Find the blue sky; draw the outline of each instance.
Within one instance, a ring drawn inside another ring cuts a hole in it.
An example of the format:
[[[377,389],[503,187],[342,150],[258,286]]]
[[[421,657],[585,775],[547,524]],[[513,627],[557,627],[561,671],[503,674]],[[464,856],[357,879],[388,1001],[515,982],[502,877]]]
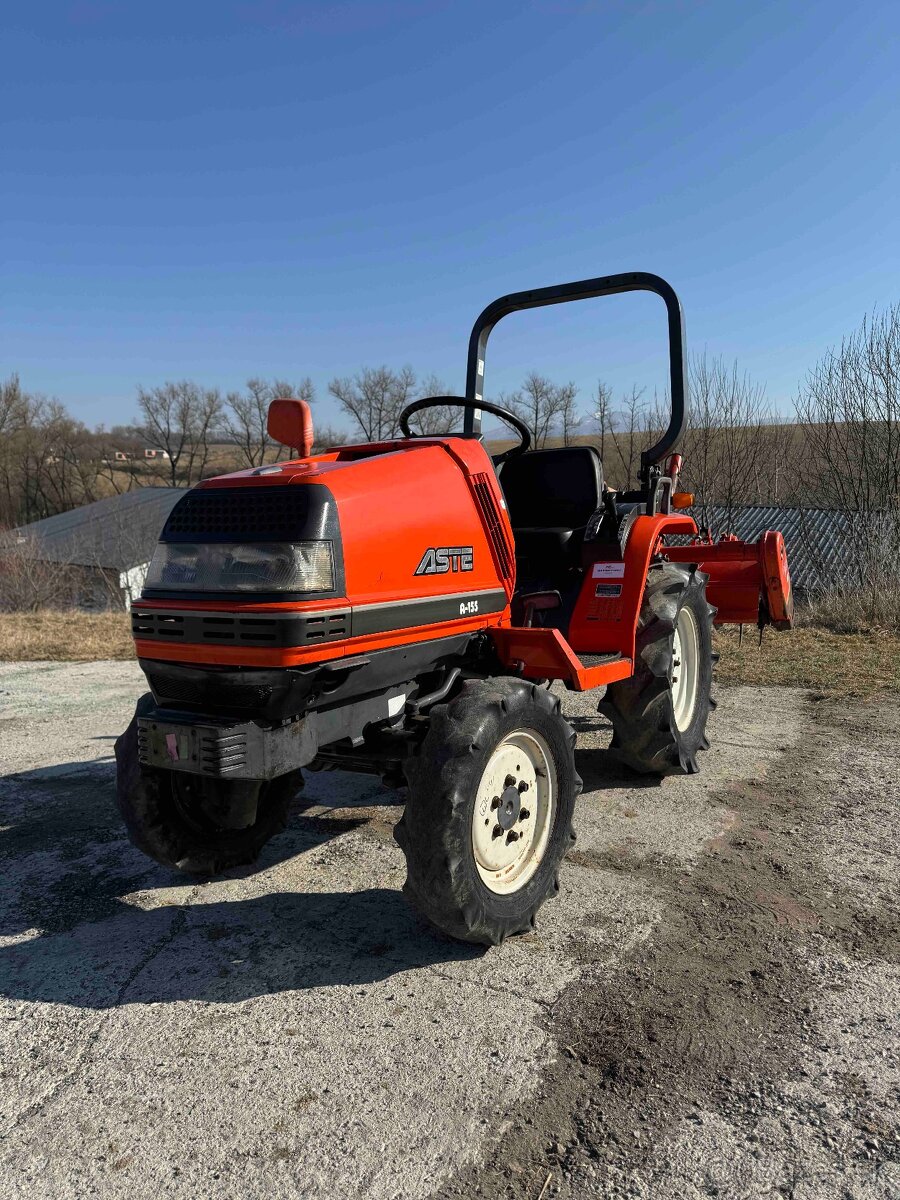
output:
[[[785,406],[805,369],[869,309],[900,300],[900,6],[888,3],[592,3],[579,0],[299,3],[282,0],[155,0],[154,4],[42,1],[4,7],[0,20],[0,378],[16,370],[27,389],[57,396],[87,423],[128,420],[137,385],[190,376],[228,389],[252,374],[314,377],[323,419],[335,420],[326,381],[366,364],[412,365],[462,390],[468,329],[481,306],[502,292],[624,270],[652,270],[669,278],[683,298],[690,346],[737,358]],[[600,376],[619,388],[663,382],[664,308],[653,296],[626,296],[520,315],[497,327],[488,356],[487,393],[509,388],[531,367],[579,384],[584,398]]]

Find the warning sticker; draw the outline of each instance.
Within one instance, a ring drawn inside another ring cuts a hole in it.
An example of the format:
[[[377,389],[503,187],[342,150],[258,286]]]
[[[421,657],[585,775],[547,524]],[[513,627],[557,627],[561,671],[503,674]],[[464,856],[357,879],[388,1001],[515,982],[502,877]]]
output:
[[[622,585],[618,584],[597,584],[595,588],[595,597],[613,598],[620,597],[622,590]]]
[[[625,566],[624,562],[598,562],[593,564],[592,575],[593,579],[620,579],[624,577],[625,570]]]

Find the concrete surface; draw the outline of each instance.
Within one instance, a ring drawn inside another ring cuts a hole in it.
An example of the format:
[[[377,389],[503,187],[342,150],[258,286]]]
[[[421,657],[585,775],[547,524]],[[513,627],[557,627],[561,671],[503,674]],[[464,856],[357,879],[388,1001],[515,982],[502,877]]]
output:
[[[578,767],[586,783],[576,822],[579,841],[563,874],[561,895],[541,911],[537,933],[484,953],[451,942],[428,929],[402,899],[403,860],[391,837],[397,795],[369,779],[336,773],[312,775],[289,830],[269,844],[258,867],[198,887],[146,860],[126,842],[114,806],[112,745],[144,687],[136,664],[114,663],[0,665],[0,1067],[0,1196],[405,1198],[476,1193],[469,1180],[492,1179],[483,1194],[547,1195],[694,1194],[683,1182],[680,1193],[580,1166],[578,1139],[548,1150],[540,1122],[528,1132],[541,1103],[567,1104],[554,1074],[570,1060],[571,1014],[625,975],[664,936],[674,902],[646,865],[663,863],[687,880],[724,847],[739,822],[741,789],[763,790],[782,775],[818,717],[802,693],[740,689],[723,691],[700,776],[640,788],[614,774],[604,753],[609,731],[584,696],[565,701],[579,733]],[[822,1026],[842,1030],[848,1004],[884,1016],[873,1051],[865,1028],[828,1035],[842,1041],[851,1073],[867,1062],[885,1112],[896,1103],[896,1079],[889,1071],[896,1045],[897,960],[885,951],[864,971],[836,946],[806,941],[803,952],[809,959],[841,957],[855,988],[821,1011]],[[871,854],[897,810],[883,786],[898,765],[885,734],[867,786],[883,797],[848,869],[835,860],[825,834],[815,851],[848,888],[884,896],[896,883],[896,859]],[[707,1152],[674,1099],[668,1130],[671,1179],[694,1179]],[[787,900],[759,900],[771,936],[804,923]],[[814,784],[824,803],[847,803],[840,758]],[[735,1158],[727,1116],[719,1110],[705,1128]],[[882,1195],[894,1175],[883,1175],[865,1195]]]

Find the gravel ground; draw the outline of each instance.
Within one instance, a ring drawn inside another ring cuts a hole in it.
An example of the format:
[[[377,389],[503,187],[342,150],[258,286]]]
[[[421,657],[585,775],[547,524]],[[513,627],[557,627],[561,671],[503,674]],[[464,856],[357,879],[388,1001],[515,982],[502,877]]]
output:
[[[402,901],[402,856],[391,840],[397,796],[368,779],[340,774],[312,776],[289,829],[267,847],[258,869],[197,886],[147,861],[125,841],[113,804],[112,742],[127,722],[143,683],[134,663],[6,663],[0,671],[0,1175],[1,1196],[404,1198],[589,1196],[883,1198],[900,1196],[897,900],[898,712],[884,702],[844,707],[784,689],[723,688],[701,776],[642,787],[616,773],[604,753],[609,731],[586,697],[565,698],[579,735],[578,767],[586,782],[560,896],[543,908],[536,933],[483,953],[433,934]]]

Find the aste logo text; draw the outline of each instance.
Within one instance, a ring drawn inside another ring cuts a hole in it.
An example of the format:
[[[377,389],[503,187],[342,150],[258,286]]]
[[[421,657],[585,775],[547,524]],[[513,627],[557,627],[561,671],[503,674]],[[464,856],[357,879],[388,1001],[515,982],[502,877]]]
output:
[[[444,547],[430,548],[425,551],[414,573],[415,575],[436,574],[442,574],[450,572],[467,572],[473,570],[473,546],[461,546],[459,547]]]

